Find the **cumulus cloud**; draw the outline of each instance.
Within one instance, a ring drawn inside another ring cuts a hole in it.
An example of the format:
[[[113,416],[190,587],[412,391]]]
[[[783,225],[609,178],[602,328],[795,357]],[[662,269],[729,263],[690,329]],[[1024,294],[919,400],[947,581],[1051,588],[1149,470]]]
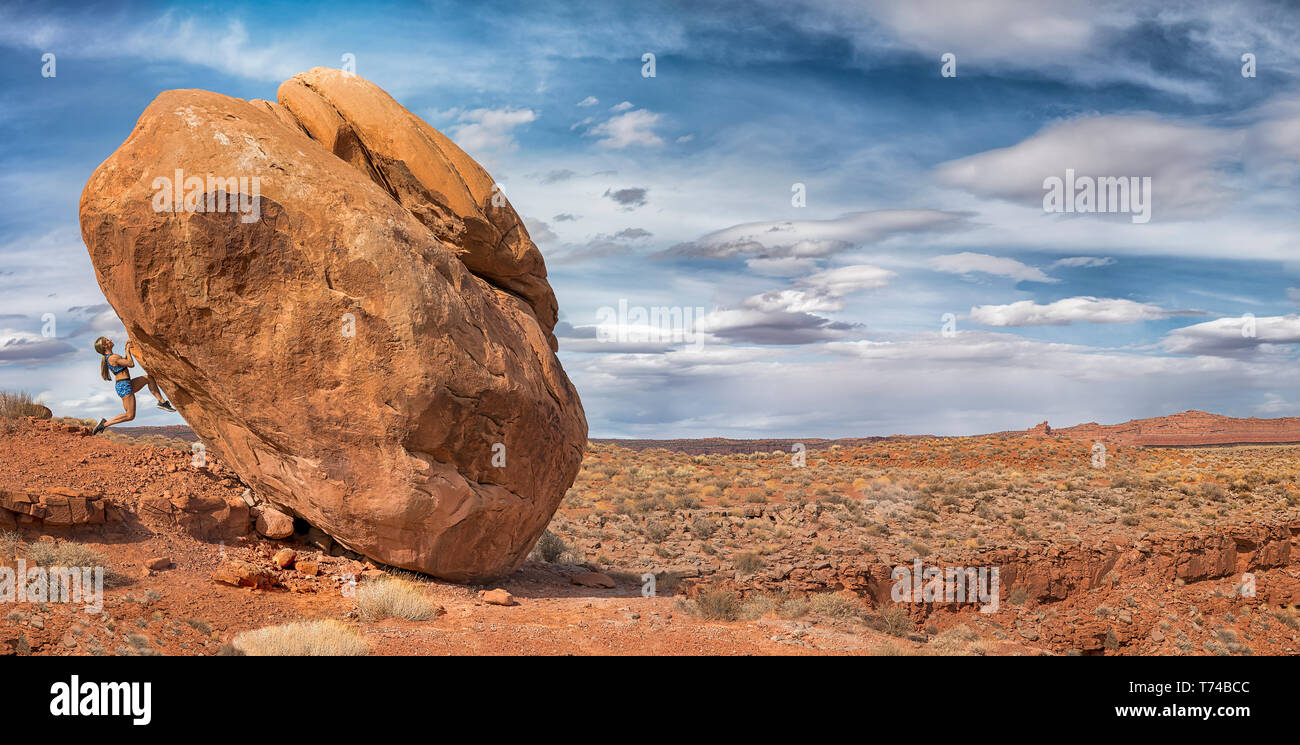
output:
[[[717,310],[700,319],[697,329],[725,341],[764,345],[803,345],[850,338],[860,330],[861,324],[836,321],[815,314],[843,310],[845,297],[854,293],[885,286],[895,276],[894,272],[870,265],[851,265],[818,272],[795,281],[790,288],[774,290],[746,298],[738,309]]]
[[[75,354],[77,350],[70,344],[57,338],[47,338],[35,333],[5,329],[0,331],[0,365],[9,364],[31,364],[48,362]]]
[[[1169,353],[1190,354],[1234,357],[1262,352],[1285,351],[1281,346],[1300,343],[1300,316],[1289,314],[1284,316],[1258,317],[1247,316],[1222,318],[1172,330],[1161,341],[1159,346]]]
[[[1028,300],[1002,305],[988,305],[972,307],[970,314],[972,320],[982,325],[1002,327],[1055,325],[1067,325],[1078,322],[1097,323],[1132,323],[1149,320],[1156,320],[1185,315],[1204,315],[1200,311],[1184,310],[1168,310],[1152,303],[1141,303],[1125,299],[1103,298],[1081,296],[1062,299],[1048,304],[1039,304]]]
[[[929,266],[937,271],[965,275],[977,273],[1008,277],[1020,281],[1029,281],[1045,283],[1055,283],[1061,281],[1045,274],[1039,269],[1010,258],[970,252],[936,256],[928,261]]]
[[[695,329],[727,341],[763,345],[801,345],[847,338],[861,325],[835,321],[806,312],[773,311],[750,308],[713,311],[697,321]]]
[[[625,112],[591,128],[585,135],[597,137],[597,146],[609,149],[622,149],[633,146],[652,147],[663,146],[664,140],[654,131],[663,116],[643,109]]]
[[[843,298],[853,293],[885,286],[895,276],[894,272],[870,265],[851,265],[827,270],[799,279],[791,289],[775,290],[748,298],[742,303],[746,308],[767,312],[833,312],[843,310]]]
[[[606,190],[602,196],[609,198],[621,206],[624,210],[629,210],[644,206],[647,202],[648,189],[643,187],[632,187],[615,190]]]
[[[576,106],[581,107],[588,107],[593,106],[598,104],[599,102],[597,98],[593,96],[588,96],[576,104]]]
[[[668,256],[712,258],[728,258],[740,255],[751,255],[764,258],[803,257],[822,257],[903,234],[958,229],[966,226],[968,214],[924,209],[912,210],[885,210],[853,212],[829,220],[793,220],[744,223],[710,233],[694,241],[678,244],[662,254]]]
[[[618,113],[630,110],[636,107],[628,101],[622,101],[622,102],[611,107],[610,106],[610,111]]]
[[[516,109],[508,108],[492,109],[483,108],[459,112],[457,116],[458,124],[452,125],[448,130],[449,135],[461,148],[469,152],[488,151],[512,151],[517,149],[517,143],[514,139],[513,131],[520,126],[537,120],[537,114],[530,109]]]

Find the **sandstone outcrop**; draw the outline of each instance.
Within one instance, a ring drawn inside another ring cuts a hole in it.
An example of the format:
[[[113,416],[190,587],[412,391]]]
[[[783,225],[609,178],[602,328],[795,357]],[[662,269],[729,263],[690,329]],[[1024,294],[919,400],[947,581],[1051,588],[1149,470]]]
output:
[[[579,398],[554,355],[555,304],[540,255],[513,209],[474,160],[375,86],[354,75],[319,68],[286,82],[278,102],[247,101],[200,90],[165,91],[146,109],[127,141],[90,177],[81,199],[81,227],[101,288],[135,342],[144,364],[206,446],[209,457],[234,470],[264,501],[323,530],[345,547],[381,562],[459,581],[481,580],[511,571],[523,561],[578,472],[587,428]]]
[[[99,492],[62,488],[54,488],[41,492],[35,492],[9,489],[0,491],[0,527],[11,527],[23,524],[37,524],[62,527],[84,525],[103,524],[106,520],[106,509]]]

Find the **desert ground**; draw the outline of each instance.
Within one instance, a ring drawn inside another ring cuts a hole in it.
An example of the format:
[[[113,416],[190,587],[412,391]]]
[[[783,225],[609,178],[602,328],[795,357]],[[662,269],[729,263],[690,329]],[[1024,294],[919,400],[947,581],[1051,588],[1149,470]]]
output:
[[[578,478],[523,567],[487,585],[458,585],[379,565],[347,550],[301,520],[285,540],[260,536],[243,484],[218,461],[196,466],[183,431],[139,429],[90,437],[84,420],[13,417],[0,421],[0,560],[7,566],[105,566],[107,582],[101,610],[62,602],[12,603],[0,609],[0,655],[460,654],[635,655],[1288,655],[1300,652],[1300,444],[1179,448],[1112,445],[1100,464],[1089,441],[1034,431],[973,437],[810,441],[801,456],[791,441],[590,442]],[[996,612],[982,612],[979,602],[897,602],[892,596],[892,569],[919,562],[927,567],[999,567],[1001,588]]]

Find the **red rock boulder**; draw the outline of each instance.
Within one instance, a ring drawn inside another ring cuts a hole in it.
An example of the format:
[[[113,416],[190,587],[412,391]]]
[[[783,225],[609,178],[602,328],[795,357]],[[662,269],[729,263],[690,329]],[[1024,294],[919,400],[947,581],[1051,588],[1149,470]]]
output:
[[[552,351],[555,304],[540,255],[511,207],[478,164],[376,87],[355,75],[317,69],[281,87],[282,104],[238,99],[199,90],[165,91],[146,109],[126,142],[92,174],[81,198],[81,227],[101,288],[137,345],[145,365],[207,447],[209,457],[233,469],[261,498],[325,531],[345,547],[381,562],[457,581],[476,581],[510,572],[524,560],[576,475],[586,444],[586,423],[578,396]]]

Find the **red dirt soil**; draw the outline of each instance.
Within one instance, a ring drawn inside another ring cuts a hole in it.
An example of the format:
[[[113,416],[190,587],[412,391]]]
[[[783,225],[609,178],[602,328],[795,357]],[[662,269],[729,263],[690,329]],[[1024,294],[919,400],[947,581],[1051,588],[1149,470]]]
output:
[[[12,566],[42,545],[83,544],[99,551],[124,584],[106,589],[102,614],[64,603],[0,605],[0,654],[219,654],[238,632],[304,619],[338,618],[361,632],[372,654],[1293,654],[1300,652],[1300,514],[1292,449],[1231,449],[1218,452],[1111,447],[1109,471],[1089,470],[1090,444],[1059,437],[904,438],[817,449],[805,468],[789,469],[790,453],[697,454],[593,445],[578,481],[550,526],[566,556],[533,561],[492,585],[465,586],[414,578],[444,613],[429,621],[359,621],[350,581],[380,578],[385,570],[305,530],[279,542],[249,531],[243,484],[218,462],[196,469],[184,441],[158,446],[119,435],[90,437],[76,421],[5,421],[0,429],[0,481],[37,513],[78,498],[102,505],[102,522],[65,526],[17,514],[22,540],[0,563]],[[1003,598],[999,612],[984,615],[974,603],[910,603],[890,603],[890,567],[910,564],[919,555],[927,566],[1001,566]],[[271,589],[236,587],[214,581],[213,575],[230,559],[245,562],[271,579]],[[703,601],[722,592],[748,604],[738,620],[707,620]],[[321,567],[317,576],[275,566],[271,556],[287,546]],[[606,572],[614,588],[579,587],[574,577],[589,571]],[[499,586],[519,602],[508,607],[485,603],[479,593]],[[640,596],[646,570],[659,578],[659,597]],[[1241,593],[1243,575],[1250,574],[1258,593]],[[170,569],[145,569],[154,558],[170,559]],[[674,502],[673,491],[700,495]]]

